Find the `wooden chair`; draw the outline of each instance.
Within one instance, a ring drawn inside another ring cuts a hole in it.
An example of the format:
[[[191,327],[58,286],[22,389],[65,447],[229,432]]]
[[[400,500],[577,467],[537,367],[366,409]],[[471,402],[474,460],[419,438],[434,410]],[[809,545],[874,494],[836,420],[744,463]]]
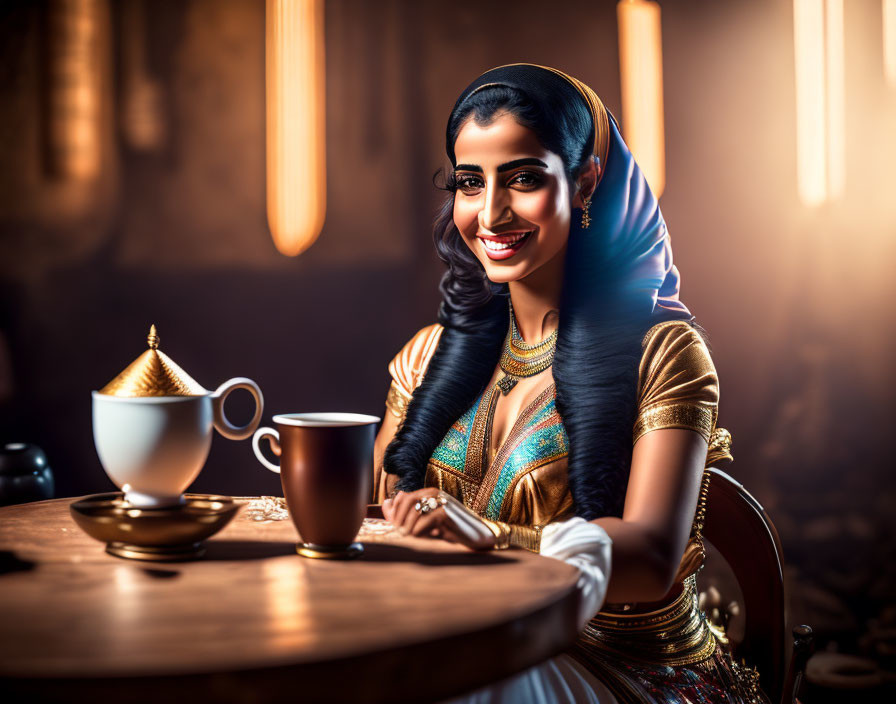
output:
[[[812,630],[807,626],[799,626],[793,630],[792,639],[788,638],[785,614],[786,605],[780,540],[771,519],[756,499],[739,483],[718,468],[708,468],[709,482],[703,536],[724,558],[736,579],[742,595],[741,605],[745,616],[743,640],[735,646],[733,656],[757,668],[760,675],[760,686],[773,704],[794,704],[804,669],[812,648]]]

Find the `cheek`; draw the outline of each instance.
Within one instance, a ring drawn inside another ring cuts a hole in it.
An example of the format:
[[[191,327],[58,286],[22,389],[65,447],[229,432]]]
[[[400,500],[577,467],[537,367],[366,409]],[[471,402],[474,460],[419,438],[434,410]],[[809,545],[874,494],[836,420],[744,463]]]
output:
[[[463,237],[474,237],[478,228],[478,210],[470,199],[459,198],[455,197],[453,211],[453,221]]]
[[[555,227],[564,227],[569,221],[569,208],[565,203],[562,189],[543,189],[532,194],[518,205],[518,213],[530,221],[537,224],[543,229],[551,229]]]

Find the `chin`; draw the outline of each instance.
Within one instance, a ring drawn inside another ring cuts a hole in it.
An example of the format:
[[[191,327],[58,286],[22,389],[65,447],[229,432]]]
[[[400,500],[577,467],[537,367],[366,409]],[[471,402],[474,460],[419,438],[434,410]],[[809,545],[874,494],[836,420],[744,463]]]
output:
[[[517,265],[511,266],[496,266],[491,261],[483,264],[487,278],[492,282],[498,284],[514,282],[524,278],[532,271],[529,267]]]

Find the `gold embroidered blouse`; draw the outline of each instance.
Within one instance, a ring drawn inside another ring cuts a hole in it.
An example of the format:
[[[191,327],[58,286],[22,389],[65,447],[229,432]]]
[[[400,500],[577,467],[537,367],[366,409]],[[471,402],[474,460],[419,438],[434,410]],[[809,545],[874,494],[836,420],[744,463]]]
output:
[[[520,413],[506,441],[492,459],[483,450],[483,441],[488,432],[488,394],[483,394],[463,416],[454,423],[428,463],[425,484],[446,490],[484,517],[513,524],[542,525],[572,517],[575,508],[567,480],[568,440],[555,404],[555,388],[553,383]],[[633,443],[647,432],[663,428],[684,428],[696,431],[708,441],[717,421],[718,381],[712,359],[700,334],[684,321],[668,321],[652,327],[643,338],[638,387],[638,414],[633,430]],[[437,324],[422,328],[402,349],[388,365],[392,381],[387,401],[387,409],[401,419],[413,393],[422,381],[443,329]]]

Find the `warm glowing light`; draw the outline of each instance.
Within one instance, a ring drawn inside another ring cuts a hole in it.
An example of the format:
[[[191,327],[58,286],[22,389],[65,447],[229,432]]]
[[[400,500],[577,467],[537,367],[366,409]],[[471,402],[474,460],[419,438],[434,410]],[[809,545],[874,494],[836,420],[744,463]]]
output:
[[[896,0],[883,0],[883,41],[884,69],[887,82],[891,87],[896,88]]]
[[[797,129],[798,193],[804,204],[813,207],[842,195],[845,187],[845,87],[843,0],[794,0],[794,31]]]
[[[827,197],[826,143],[827,115],[825,100],[824,16],[823,0],[794,0],[794,29],[797,127],[798,190],[801,200],[808,206],[820,205]]]
[[[663,193],[665,183],[664,122],[661,24],[660,6],[655,2],[644,0],[624,0],[617,5],[620,60],[623,130],[624,137],[657,198]]]
[[[143,0],[132,0],[120,5],[120,31],[121,35],[119,68],[121,79],[120,99],[121,103],[120,120],[122,134],[129,145],[136,150],[150,151],[161,147],[165,140],[166,125],[164,117],[163,92],[160,82],[151,75],[148,64],[146,17],[147,7]]]
[[[262,570],[264,577],[264,610],[267,615],[267,622],[273,626],[273,632],[268,634],[266,646],[276,650],[286,650],[299,647],[308,647],[313,637],[314,618],[309,593],[308,579],[305,565],[294,557],[282,557],[263,561]]]
[[[52,175],[66,179],[89,180],[98,176],[101,164],[101,82],[102,60],[101,36],[109,9],[104,0],[52,0],[47,6],[47,55],[46,59],[47,99],[46,141],[48,170]]]
[[[326,206],[325,121],[325,90],[323,0],[266,0],[267,195],[268,222],[277,249],[285,255],[294,256],[308,248],[317,238],[323,226]]]
[[[828,178],[829,198],[837,198],[843,194],[845,182],[845,86],[843,6],[843,0],[826,0],[826,43],[827,109],[828,117],[827,124]]]

